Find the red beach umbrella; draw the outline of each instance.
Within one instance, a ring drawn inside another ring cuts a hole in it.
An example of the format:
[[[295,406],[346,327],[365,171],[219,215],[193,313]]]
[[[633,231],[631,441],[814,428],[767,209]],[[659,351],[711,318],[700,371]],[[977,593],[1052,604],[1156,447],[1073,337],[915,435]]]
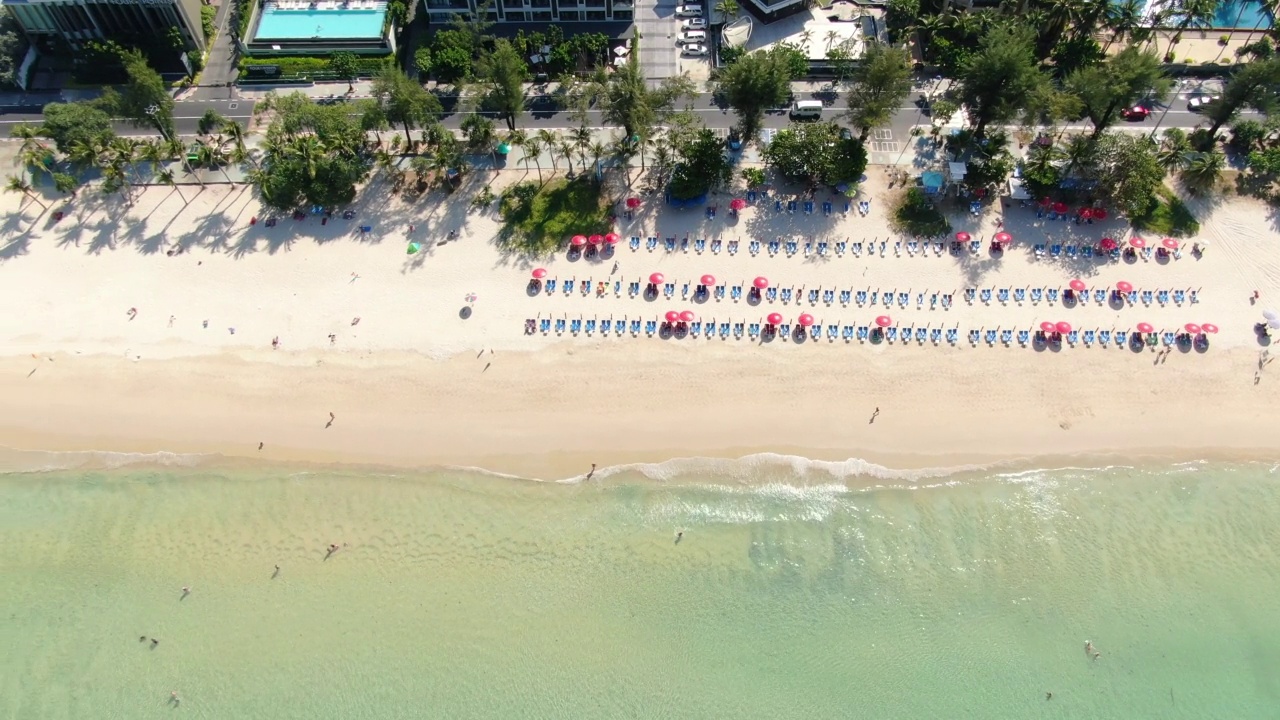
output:
[[[1093,209],[1088,207],[1080,208],[1079,214],[1081,218],[1086,219],[1091,219],[1093,216]]]
[[[1161,243],[1166,249],[1173,250],[1177,250],[1180,248],[1180,244],[1175,238],[1167,237],[1162,239]]]
[[[733,210],[740,210],[746,207],[747,204],[745,200],[741,198],[734,198],[730,203],[730,208]]]
[[[604,242],[608,244],[617,244],[620,240],[620,236],[615,233],[609,233],[604,236]]]
[[[769,287],[769,283],[768,279],[762,276],[759,276],[754,279],[753,284],[756,289],[765,289]]]
[[[1106,210],[1102,208],[1096,208],[1092,210],[1093,218],[1097,220],[1104,220],[1109,216]]]
[[[1148,323],[1144,322],[1138,324],[1137,327],[1138,332],[1146,334],[1154,332],[1154,327]]]
[[[1200,325],[1193,323],[1188,323],[1184,326],[1184,330],[1188,333],[1195,335],[1201,334],[1202,328]]]
[[[956,232],[956,240],[960,242],[969,242],[971,239],[971,235],[967,232]]]
[[[665,318],[668,323],[672,323],[677,322],[680,318],[680,314],[676,311],[672,310],[665,313]]]
[[[540,279],[545,278],[548,273],[546,269],[542,268],[537,268],[532,271],[532,277],[536,279]]]
[[[636,197],[631,197],[626,200],[626,207],[629,209],[638,209],[641,205],[641,200]]]
[[[1136,248],[1146,248],[1146,242],[1143,238],[1135,236],[1129,239],[1130,245]]]
[[[696,319],[695,313],[689,310],[685,310],[679,314],[679,319],[683,322],[691,322]]]
[[[716,279],[713,275],[705,274],[700,279],[700,283],[705,286],[712,286],[716,284]]]
[[[602,243],[604,239],[603,235],[595,234],[588,238],[589,242],[593,245],[598,245]]]
[[[665,278],[662,273],[655,272],[649,276],[649,282],[652,284],[662,284]]]
[[[1106,237],[1108,238],[1103,238],[1100,242],[1100,246],[1103,250],[1108,251],[1118,248],[1118,243],[1112,238]]]
[[[1043,207],[1048,207],[1052,204],[1052,200],[1048,196],[1044,196],[1038,203]]]
[[[780,313],[772,313],[767,316],[767,322],[772,325],[777,325],[782,323],[784,319]]]
[[[995,234],[993,238],[995,242],[999,243],[1004,244],[1012,242],[1013,238],[1009,233],[1005,232],[1002,232]]]
[[[1210,323],[1206,323],[1201,326],[1201,329],[1206,333],[1213,333],[1215,334],[1219,332],[1219,328],[1215,325]]]
[[[878,327],[884,328],[890,326],[892,323],[891,317],[883,315],[876,318],[875,322]]]
[[[1060,322],[1056,324],[1055,328],[1057,332],[1064,334],[1071,332],[1072,327],[1069,323],[1065,322]]]
[[[812,315],[806,313],[800,315],[798,319],[798,323],[802,326],[807,327],[813,325],[815,321]]]
[[[1068,210],[1068,206],[1063,202],[1059,201],[1053,205],[1053,212],[1060,214],[1065,214]]]
[[[1078,279],[1074,279],[1070,281],[1069,286],[1072,290],[1078,292],[1082,292],[1086,289],[1087,285],[1082,280]]]
[[[582,235],[576,235],[571,238],[571,244],[576,247],[582,246],[587,243],[587,238]]]
[[[1117,290],[1123,293],[1128,293],[1133,291],[1133,285],[1126,281],[1119,281],[1116,285]]]
[[[1056,324],[1050,321],[1045,321],[1040,324],[1040,328],[1042,332],[1051,333],[1056,331]]]

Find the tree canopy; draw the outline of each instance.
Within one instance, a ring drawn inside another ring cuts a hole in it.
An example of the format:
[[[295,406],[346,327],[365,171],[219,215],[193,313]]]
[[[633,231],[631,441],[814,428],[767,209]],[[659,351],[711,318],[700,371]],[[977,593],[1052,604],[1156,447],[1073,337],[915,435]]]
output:
[[[410,78],[397,68],[388,66],[374,78],[372,92],[380,106],[387,122],[401,125],[404,129],[406,142],[411,142],[411,130],[434,122],[443,111],[438,98],[429,92],[418,82]]]
[[[1044,93],[1048,82],[1034,55],[1035,36],[1029,29],[1015,26],[1007,26],[992,30],[984,36],[978,50],[965,64],[960,79],[959,98],[968,107],[976,135],[980,138],[984,136],[988,124],[1009,122],[1025,114],[1036,96]]]
[[[867,154],[861,139],[843,136],[841,128],[834,123],[813,123],[793,126],[779,132],[762,152],[762,156],[772,169],[789,180],[814,185],[834,185],[858,182],[867,165]]]
[[[731,168],[725,155],[723,141],[710,130],[703,128],[688,139],[678,143],[676,149],[679,160],[672,173],[667,192],[674,198],[680,200],[686,200],[704,196],[711,190],[727,183],[731,176]]]
[[[1159,101],[1166,97],[1172,85],[1154,52],[1134,46],[1129,46],[1104,62],[1075,72],[1066,79],[1066,89],[1080,99],[1082,110],[1095,127],[1095,134],[1099,134],[1116,120],[1120,111],[1147,97]]]
[[[783,106],[788,102],[791,94],[790,82],[795,78],[789,49],[779,46],[775,46],[768,50],[758,50],[747,54],[725,69],[720,76],[718,88],[727,102],[739,115],[739,131],[746,142],[754,140],[761,126],[765,111]]]
[[[478,74],[486,89],[482,104],[483,109],[495,112],[506,121],[509,130],[515,130],[518,120],[525,110],[525,98],[524,83],[530,78],[527,64],[510,42],[504,39],[496,39],[492,50],[484,54],[477,65]]]
[[[173,116],[174,103],[162,78],[149,64],[141,52],[137,50],[124,50],[120,56],[128,79],[119,93],[117,110],[120,114],[138,123],[154,126],[168,137],[174,137]]]
[[[860,128],[860,137],[865,141],[873,128],[888,122],[911,90],[912,84],[910,58],[907,49],[884,45],[878,42],[869,42],[860,62],[854,64],[850,77],[851,87],[848,94],[849,120],[856,127]]]
[[[366,179],[372,167],[372,157],[364,150],[365,134],[359,117],[353,117],[342,105],[317,105],[301,92],[273,99],[272,106],[276,114],[267,130],[261,167],[254,175],[265,203],[279,209],[290,210],[304,204],[331,207],[348,203],[354,199],[356,185]]]
[[[93,102],[51,103],[44,107],[41,133],[53,140],[59,152],[68,155],[77,144],[91,145],[95,142],[105,141],[114,135],[110,115]]]

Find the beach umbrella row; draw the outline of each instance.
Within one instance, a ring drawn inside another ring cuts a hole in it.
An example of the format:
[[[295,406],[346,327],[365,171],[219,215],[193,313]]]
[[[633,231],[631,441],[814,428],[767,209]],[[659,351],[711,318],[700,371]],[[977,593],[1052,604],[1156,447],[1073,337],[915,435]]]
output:
[[[580,247],[587,244],[595,245],[606,244],[617,244],[620,240],[620,236],[615,233],[609,233],[604,235],[595,234],[590,236],[578,235],[571,237],[570,244],[575,247]]]

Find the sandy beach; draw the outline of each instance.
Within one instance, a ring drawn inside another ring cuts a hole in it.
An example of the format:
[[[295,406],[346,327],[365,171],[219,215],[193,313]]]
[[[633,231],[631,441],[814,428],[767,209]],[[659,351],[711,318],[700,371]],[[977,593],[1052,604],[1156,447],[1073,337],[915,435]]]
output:
[[[1268,457],[1274,455],[1280,391],[1252,326],[1280,297],[1275,218],[1263,205],[1233,198],[1199,210],[1203,231],[1176,259],[1125,262],[1033,257],[1035,243],[1087,244],[1133,234],[1121,220],[1086,225],[1041,219],[1028,207],[989,208],[981,218],[953,214],[955,227],[985,241],[979,254],[896,253],[885,215],[890,191],[877,175],[863,188],[870,214],[782,213],[758,204],[731,218],[726,194],[713,221],[698,210],[662,210],[653,200],[617,229],[624,240],[608,260],[507,257],[494,246],[497,218],[434,194],[410,206],[372,186],[360,195],[353,220],[281,219],[271,228],[251,189],[220,187],[145,190],[132,208],[87,189],[59,222],[19,196],[6,195],[0,239],[0,339],[0,445],[14,450],[209,453],[235,458],[405,466],[462,465],[545,479],[572,478],[591,469],[688,457],[736,457],[765,452],[910,469],[1084,455],[1124,458]],[[895,325],[959,330],[959,343],[889,343],[737,339],[525,332],[526,319],[659,320],[669,310],[694,310],[702,322],[761,324],[765,315],[811,313],[821,325],[861,326],[888,311]],[[1141,321],[1170,332],[1192,322],[1218,325],[1207,352],[1076,346],[1053,350],[967,342],[968,330],[1033,330],[1044,321],[1069,321],[1076,329],[1131,330]],[[1139,290],[1195,290],[1197,302],[1127,305],[964,301],[965,288],[1062,288],[1078,277],[1092,290],[1127,280]],[[732,286],[766,275],[773,287],[794,289],[800,301],[684,300],[681,287],[707,273]],[[748,241],[780,237],[799,242],[888,242],[885,256],[749,253]],[[738,253],[630,249],[627,238],[686,237],[740,242]],[[807,298],[812,289],[908,293],[909,303],[890,310]],[[536,265],[559,283],[590,281],[590,294],[528,293],[529,272]],[[631,297],[625,288],[656,271],[676,285],[674,299]],[[986,250],[999,221],[1016,243],[999,258]],[[9,452],[7,464],[31,464],[33,456]],[[1197,238],[1210,244],[1202,258],[1188,252]],[[521,171],[506,171],[494,185],[524,179]],[[423,242],[423,253],[406,255],[408,240]],[[950,309],[929,301],[951,293]]]

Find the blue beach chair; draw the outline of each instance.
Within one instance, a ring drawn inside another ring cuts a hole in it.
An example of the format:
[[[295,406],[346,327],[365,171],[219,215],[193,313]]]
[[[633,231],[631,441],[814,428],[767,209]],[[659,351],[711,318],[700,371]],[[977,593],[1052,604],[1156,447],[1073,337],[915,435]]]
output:
[[[847,306],[851,302],[852,294],[851,290],[841,290],[840,293],[840,304]]]
[[[1027,345],[1030,339],[1030,332],[1026,330],[1019,330],[1018,333],[1017,338],[1020,345],[1025,346]]]
[[[596,320],[592,319],[585,322],[585,332],[589,335],[595,332],[596,326]]]
[[[541,319],[539,325],[539,329],[543,334],[548,333],[551,327],[551,323],[550,319]]]
[[[869,336],[869,326],[858,326],[857,331],[857,339],[861,341],[865,341]]]
[[[570,324],[570,329],[571,333],[576,335],[581,331],[582,325],[582,319],[573,319]]]
[[[939,343],[942,337],[942,332],[941,328],[934,328],[930,330],[930,338],[931,342],[935,345]]]
[[[645,321],[645,330],[646,334],[651,335],[655,334],[657,330],[657,322],[653,320]]]
[[[641,322],[638,320],[634,320],[630,322],[630,332],[633,336],[639,334],[641,327]]]
[[[652,251],[656,249],[658,245],[658,238],[654,236],[649,236],[646,242],[646,250]]]
[[[633,250],[638,250],[641,244],[641,240],[639,236],[632,236],[629,242],[629,248]]]
[[[600,320],[600,330],[602,335],[606,335],[611,332],[612,326],[612,321],[608,319]]]
[[[554,279],[546,280],[545,289],[545,293],[549,294],[555,291],[558,282]]]
[[[1009,300],[1009,290],[1006,288],[1000,288],[997,292],[997,300],[1001,303],[1007,303]]]
[[[561,334],[565,331],[566,327],[566,320],[562,318],[556,320],[555,325],[555,330],[557,334]]]
[[[946,338],[948,343],[953,345],[958,342],[958,329],[954,328],[950,328],[946,330]]]
[[[1056,288],[1047,289],[1046,294],[1048,302],[1053,303],[1058,302],[1059,298],[1059,290]]]

